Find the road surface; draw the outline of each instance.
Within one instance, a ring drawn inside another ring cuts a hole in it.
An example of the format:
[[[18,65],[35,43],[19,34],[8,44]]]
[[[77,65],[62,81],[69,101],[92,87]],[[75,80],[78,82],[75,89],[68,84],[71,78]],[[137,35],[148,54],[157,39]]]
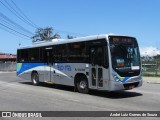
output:
[[[142,87],[133,89],[133,90],[114,92],[114,93],[95,91],[93,91],[89,94],[84,94],[73,92],[73,87],[59,86],[54,87],[53,85],[43,84],[39,86],[33,86],[28,80],[24,80],[20,78],[16,77],[15,72],[9,73],[0,73],[0,111],[160,111],[160,84],[157,84],[145,82]],[[117,118],[113,117],[109,118],[102,117],[98,118],[92,118],[88,117],[82,118],[83,117],[73,118],[74,117],[68,118],[63,117],[61,118],[54,118],[54,119],[63,120],[67,120],[74,119],[78,120],[81,119],[86,120],[95,119],[95,120],[99,119],[108,120],[108,119],[115,120],[113,119],[122,120],[134,119],[136,118]],[[152,117],[146,118],[147,119],[153,119],[157,120],[160,118]],[[12,118],[0,118],[0,120],[9,120]],[[141,117],[136,119],[142,120],[145,119]],[[46,119],[52,120],[53,118],[49,118],[45,118]],[[24,119],[24,118],[18,118],[19,120]],[[44,118],[41,118],[43,120]],[[30,118],[25,118],[26,119]]]

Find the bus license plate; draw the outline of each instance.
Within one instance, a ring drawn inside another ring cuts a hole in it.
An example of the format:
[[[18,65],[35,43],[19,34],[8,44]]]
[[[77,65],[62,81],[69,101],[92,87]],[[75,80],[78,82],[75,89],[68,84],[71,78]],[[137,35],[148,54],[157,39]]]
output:
[[[130,88],[128,89],[132,89],[136,87],[133,85],[128,87]]]

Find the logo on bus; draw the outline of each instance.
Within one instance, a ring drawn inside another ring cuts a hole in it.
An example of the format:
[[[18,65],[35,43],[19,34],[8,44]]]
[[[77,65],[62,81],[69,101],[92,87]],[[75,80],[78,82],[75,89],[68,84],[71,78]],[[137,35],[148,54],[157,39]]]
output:
[[[57,65],[57,69],[61,71],[72,71],[71,66],[69,65]]]

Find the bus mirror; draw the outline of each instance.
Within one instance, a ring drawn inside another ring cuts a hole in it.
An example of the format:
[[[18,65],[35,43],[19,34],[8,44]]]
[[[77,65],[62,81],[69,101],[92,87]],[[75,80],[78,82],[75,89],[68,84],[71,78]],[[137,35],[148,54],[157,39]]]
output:
[[[106,63],[104,65],[107,69],[109,65],[110,64]]]

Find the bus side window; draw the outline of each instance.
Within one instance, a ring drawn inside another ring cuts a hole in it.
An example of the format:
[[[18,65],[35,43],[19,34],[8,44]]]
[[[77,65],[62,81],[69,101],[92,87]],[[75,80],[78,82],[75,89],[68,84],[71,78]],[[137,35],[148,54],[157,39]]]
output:
[[[21,57],[21,50],[17,50],[17,54],[18,58],[17,56],[17,62],[22,62]]]
[[[24,54],[21,54],[21,61],[24,62],[28,62],[28,55],[29,57],[28,53],[29,53],[28,49],[25,49],[20,52]]]
[[[67,46],[65,45],[58,45],[54,47],[54,62],[66,62],[67,60]]]
[[[31,48],[33,49],[29,49],[28,54],[29,59],[27,59],[31,62],[40,62],[40,49],[38,48]]]

